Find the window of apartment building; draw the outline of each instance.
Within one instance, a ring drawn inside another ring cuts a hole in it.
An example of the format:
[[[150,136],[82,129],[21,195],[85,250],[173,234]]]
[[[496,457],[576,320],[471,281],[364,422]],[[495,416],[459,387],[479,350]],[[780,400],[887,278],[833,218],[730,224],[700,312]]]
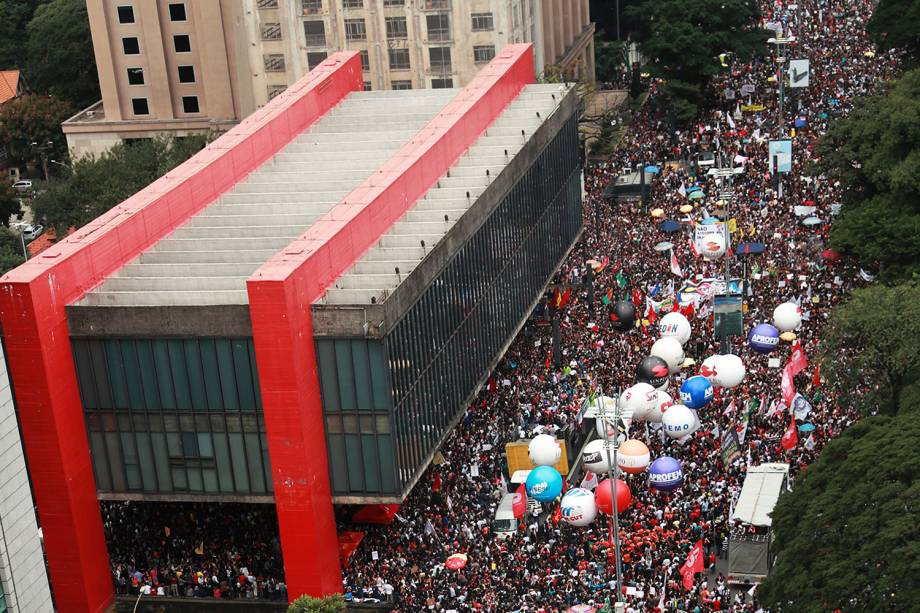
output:
[[[322,0],[302,0],[302,6],[303,14],[308,15],[321,13],[322,9]]]
[[[389,59],[389,66],[391,70],[406,70],[410,69],[410,54],[408,49],[388,49]]]
[[[421,6],[422,10],[450,10],[450,0],[421,0]]]
[[[191,48],[190,39],[189,35],[181,35],[173,35],[174,49],[176,53],[186,53],[191,52]]]
[[[385,8],[390,7],[401,7],[405,5],[405,0],[384,0],[383,4]]]
[[[146,98],[132,98],[132,103],[133,111],[134,115],[149,115],[149,109],[148,102]]]
[[[432,71],[437,72],[449,72],[452,70],[451,59],[451,49],[448,47],[433,47],[429,49],[429,58]]]
[[[490,62],[495,56],[495,45],[475,45],[473,48],[474,62],[477,64],[482,64]]]
[[[449,14],[438,14],[428,15],[426,19],[428,36],[428,40],[439,41],[450,40],[450,19]]]
[[[281,23],[263,23],[260,28],[261,30],[261,36],[262,40],[279,40],[282,38],[281,27]]]
[[[124,24],[128,24],[135,23],[135,19],[133,6],[117,6],[117,14],[119,23]]]
[[[122,37],[123,50],[125,55],[133,55],[140,54],[138,38],[136,37]]]
[[[364,19],[346,19],[344,22],[346,39],[350,41],[362,40],[366,40],[366,27]]]
[[[128,83],[131,85],[144,85],[144,76],[142,68],[136,67],[138,68],[128,68],[127,71]]]
[[[369,81],[364,81],[363,83],[363,87],[364,91],[372,91],[372,83]]]
[[[286,86],[282,85],[270,85],[267,89],[268,100],[271,100],[276,97],[282,93],[286,90]]]
[[[432,89],[451,88],[453,87],[453,78],[431,78],[431,85]]]
[[[391,84],[393,90],[412,90],[412,84],[411,80],[394,80]]]
[[[369,54],[367,50],[360,50],[359,54],[362,68],[362,71],[366,72],[370,70],[369,59]]]
[[[364,0],[343,0],[343,7],[346,9],[360,9],[364,8]]]
[[[195,73],[194,66],[188,65],[179,65],[178,68],[178,77],[180,83],[195,83]]]
[[[174,22],[180,22],[187,21],[186,8],[184,3],[170,3],[168,7],[169,9],[170,20]]]
[[[494,29],[493,18],[493,14],[489,12],[487,13],[472,13],[471,18],[471,27],[473,31],[490,31]]]
[[[182,99],[183,113],[199,113],[200,111],[198,96],[191,95],[193,96],[183,96]]]
[[[308,67],[311,71],[313,69],[321,63],[327,58],[327,52],[323,51],[317,52],[307,52],[307,59]]]
[[[274,9],[278,8],[278,0],[257,0],[257,7],[260,9]]]
[[[385,17],[386,29],[386,34],[388,39],[407,39],[407,22],[406,17]]]
[[[283,54],[271,54],[267,55],[263,55],[264,68],[266,72],[283,72],[285,69],[285,59]]]
[[[313,21],[304,21],[304,28],[306,43],[309,46],[325,46],[326,42],[324,22],[320,20]]]

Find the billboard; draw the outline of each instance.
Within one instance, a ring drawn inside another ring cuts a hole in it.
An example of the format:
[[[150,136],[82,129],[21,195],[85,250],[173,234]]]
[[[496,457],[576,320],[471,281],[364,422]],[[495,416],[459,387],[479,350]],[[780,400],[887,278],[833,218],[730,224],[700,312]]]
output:
[[[792,143],[791,139],[785,139],[781,140],[773,140],[769,141],[769,155],[768,162],[771,172],[788,173],[792,172]]]
[[[725,338],[729,336],[738,336],[743,335],[743,300],[741,295],[729,294],[718,294],[714,296],[713,312],[714,310],[714,331],[716,338]]]
[[[808,59],[794,59],[789,61],[788,77],[789,75],[789,86],[792,88],[805,88],[809,86],[810,74],[810,67]]]

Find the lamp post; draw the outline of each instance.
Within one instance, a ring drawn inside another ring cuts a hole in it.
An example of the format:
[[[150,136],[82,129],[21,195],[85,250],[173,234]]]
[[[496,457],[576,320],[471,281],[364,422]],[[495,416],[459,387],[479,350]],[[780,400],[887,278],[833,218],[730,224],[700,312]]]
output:
[[[621,415],[618,397],[614,403],[613,415],[612,415],[614,427],[617,428],[617,434],[611,443],[608,429],[609,415],[606,403],[602,403],[603,390],[600,384],[597,389],[596,403],[597,417],[603,424],[605,447],[608,464],[608,480],[611,486],[612,511],[609,529],[614,546],[615,564],[615,583],[616,587],[615,602],[615,612],[624,611],[626,605],[622,601],[622,574],[620,556],[620,542],[618,524],[618,506],[617,502],[615,470],[619,443],[618,438]]]
[[[781,67],[785,61],[783,54],[785,45],[797,41],[795,36],[789,37],[772,37],[767,40],[768,43],[776,46],[777,52],[776,62],[780,67],[777,74],[779,96],[778,115],[777,120],[780,130],[784,133],[783,117],[784,95],[784,88],[785,76]]]
[[[12,225],[12,227],[18,228],[22,248],[25,261],[29,259],[29,255],[27,250],[25,241],[24,236],[25,227],[29,225],[25,222],[20,222]]]

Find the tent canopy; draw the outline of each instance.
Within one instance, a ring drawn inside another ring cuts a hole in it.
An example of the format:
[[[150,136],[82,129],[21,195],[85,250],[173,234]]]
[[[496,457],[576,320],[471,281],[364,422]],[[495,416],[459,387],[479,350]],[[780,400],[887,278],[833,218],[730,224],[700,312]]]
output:
[[[749,468],[737,503],[732,518],[754,526],[769,527],[772,523],[771,514],[782,491],[788,480],[789,465],[784,463],[768,463]]]

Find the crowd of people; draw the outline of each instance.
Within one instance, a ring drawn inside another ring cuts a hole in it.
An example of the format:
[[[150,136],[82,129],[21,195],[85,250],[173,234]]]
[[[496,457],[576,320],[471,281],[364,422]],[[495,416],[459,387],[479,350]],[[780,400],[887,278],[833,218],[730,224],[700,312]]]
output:
[[[840,189],[822,176],[808,176],[814,146],[834,118],[846,114],[854,101],[897,73],[896,55],[876,53],[863,32],[874,3],[867,0],[799,0],[795,12],[771,3],[764,10],[764,22],[781,23],[799,38],[789,55],[811,59],[811,84],[791,94],[779,119],[772,57],[734,62],[710,84],[708,110],[690,129],[673,131],[653,100],[632,116],[620,146],[611,159],[585,165],[584,233],[553,281],[580,287],[561,310],[562,356],[553,356],[550,328],[528,323],[441,449],[444,462],[429,468],[389,526],[362,526],[366,537],[344,567],[344,591],[352,597],[387,595],[399,611],[564,611],[576,604],[600,605],[613,596],[612,552],[605,519],[580,529],[558,521],[552,504],[509,538],[498,539],[491,526],[496,504],[505,491],[507,468],[499,451],[508,442],[572,424],[584,399],[598,390],[622,390],[634,383],[636,367],[658,336],[650,301],[660,302],[685,281],[722,275],[724,263],[696,257],[690,246],[691,225],[722,208],[724,218],[735,219],[732,241],[764,242],[764,254],[743,256],[746,281],[744,328],[770,319],[774,306],[790,300],[800,303],[805,317],[797,336],[812,364],[795,379],[796,390],[811,400],[810,431],[789,451],[779,445],[791,418],[780,398],[780,369],[768,365],[769,357],[788,359],[788,343],[768,357],[751,351],[736,337],[731,348],[745,361],[747,374],[741,386],[723,392],[701,412],[702,427],[685,441],[670,440],[653,426],[635,425],[630,435],[646,442],[654,458],[668,454],[682,462],[686,483],[671,495],[652,491],[644,474],[627,476],[634,503],[621,514],[622,568],[626,601],[632,613],[758,611],[756,598],[731,588],[715,566],[730,529],[729,511],[738,495],[748,466],[775,461],[790,463],[793,475],[807,467],[825,443],[857,419],[835,403],[839,391],[821,378],[813,358],[829,310],[872,276],[849,263],[822,258]],[[121,592],[151,591],[168,595],[286,599],[274,511],[246,506],[217,513],[194,505],[173,506],[168,517],[157,517],[156,505],[105,503],[103,509],[116,585]],[[646,205],[605,200],[604,189],[617,174],[649,164],[660,167]],[[610,289],[617,298],[636,299],[642,323],[622,333],[608,324],[608,308],[601,299]],[[697,173],[693,156],[703,150],[745,170],[721,187]],[[712,330],[712,318],[692,316],[693,336],[686,349],[697,363],[721,350]],[[769,138],[793,139],[793,169],[782,177],[782,195],[766,158]],[[707,568],[687,590],[679,571],[694,543],[703,540]],[[728,465],[722,465],[720,433],[736,428],[743,452]],[[593,280],[593,302],[585,285],[588,259],[610,262]],[[812,206],[821,223],[805,227],[795,213],[794,206]],[[668,253],[653,250],[654,244],[671,240],[681,275],[674,273]],[[469,557],[461,571],[445,568],[446,557],[458,552]],[[661,218],[681,221],[681,231],[666,235],[659,229]],[[707,195],[691,203],[685,191],[696,182]],[[673,378],[670,391],[674,396],[682,378],[698,373],[693,366]],[[742,275],[742,257],[731,261],[734,274]],[[720,203],[720,193],[730,190],[734,197]],[[753,86],[752,93],[741,95],[743,85]]]
[[[551,505],[542,516],[528,518],[518,535],[499,540],[491,528],[495,507],[504,490],[501,448],[506,442],[561,428],[575,419],[583,399],[596,390],[621,390],[635,383],[636,367],[659,335],[653,322],[623,334],[610,326],[601,296],[610,288],[617,299],[639,297],[639,316],[646,316],[650,292],[658,302],[687,280],[722,276],[724,263],[694,256],[689,241],[691,225],[727,206],[724,217],[736,219],[733,242],[762,242],[764,254],[743,256],[748,284],[744,330],[771,318],[774,307],[788,300],[799,302],[806,318],[796,334],[812,364],[795,379],[796,390],[808,398],[813,408],[805,420],[815,427],[786,452],[779,442],[791,419],[780,393],[781,369],[768,366],[769,357],[789,358],[788,342],[768,357],[751,351],[736,337],[731,348],[746,362],[746,380],[701,410],[702,427],[686,441],[674,441],[640,423],[629,434],[646,442],[654,458],[667,454],[682,461],[686,483],[669,496],[650,489],[645,475],[627,476],[634,502],[621,516],[622,569],[629,611],[757,611],[760,605],[743,590],[731,590],[715,567],[730,529],[729,512],[738,495],[748,466],[769,462],[789,462],[793,476],[812,462],[825,443],[857,419],[834,402],[839,393],[816,372],[817,341],[831,308],[872,276],[845,262],[822,258],[840,190],[822,176],[808,176],[814,146],[834,118],[846,114],[855,100],[896,74],[898,57],[875,53],[863,30],[874,3],[843,0],[804,0],[793,13],[771,5],[764,13],[765,22],[785,22],[785,32],[800,36],[788,56],[811,59],[811,84],[788,95],[782,120],[778,119],[774,61],[769,57],[733,64],[712,82],[710,111],[688,130],[673,132],[652,103],[633,116],[620,147],[610,160],[586,165],[585,233],[554,281],[583,288],[562,310],[562,361],[558,368],[549,360],[552,344],[550,328],[528,324],[492,376],[497,385],[486,385],[442,448],[445,462],[428,470],[389,527],[368,527],[366,537],[346,568],[346,592],[392,591],[398,611],[564,611],[576,604],[602,605],[615,588],[607,523],[603,516],[585,529],[559,522]],[[604,189],[617,174],[650,163],[664,169],[654,183],[647,206],[605,200]],[[692,158],[707,149],[727,165],[743,165],[745,171],[721,187],[695,173]],[[693,336],[686,348],[697,363],[720,351],[709,318],[692,317]],[[782,177],[782,196],[768,162],[768,139],[793,137],[793,169]],[[703,539],[707,570],[686,590],[679,571],[694,543]],[[729,465],[722,465],[719,433],[736,428],[744,452]],[[594,281],[594,303],[584,286],[588,259],[611,261]],[[652,249],[660,241],[672,241],[683,278],[673,274],[668,253]],[[468,566],[456,572],[445,567],[446,558],[457,551],[468,555]],[[795,206],[813,206],[819,225],[801,225]],[[657,225],[660,218],[682,221],[680,233],[664,235]],[[707,196],[691,203],[684,192],[696,181]],[[698,373],[692,367],[674,379],[670,391],[675,397],[682,378]],[[742,257],[731,262],[735,275],[742,276]],[[726,189],[734,193],[729,202],[717,202]],[[753,85],[753,94],[741,96],[744,84]],[[656,220],[648,212],[660,208],[665,213]],[[691,214],[679,212],[687,204],[695,205]]]

